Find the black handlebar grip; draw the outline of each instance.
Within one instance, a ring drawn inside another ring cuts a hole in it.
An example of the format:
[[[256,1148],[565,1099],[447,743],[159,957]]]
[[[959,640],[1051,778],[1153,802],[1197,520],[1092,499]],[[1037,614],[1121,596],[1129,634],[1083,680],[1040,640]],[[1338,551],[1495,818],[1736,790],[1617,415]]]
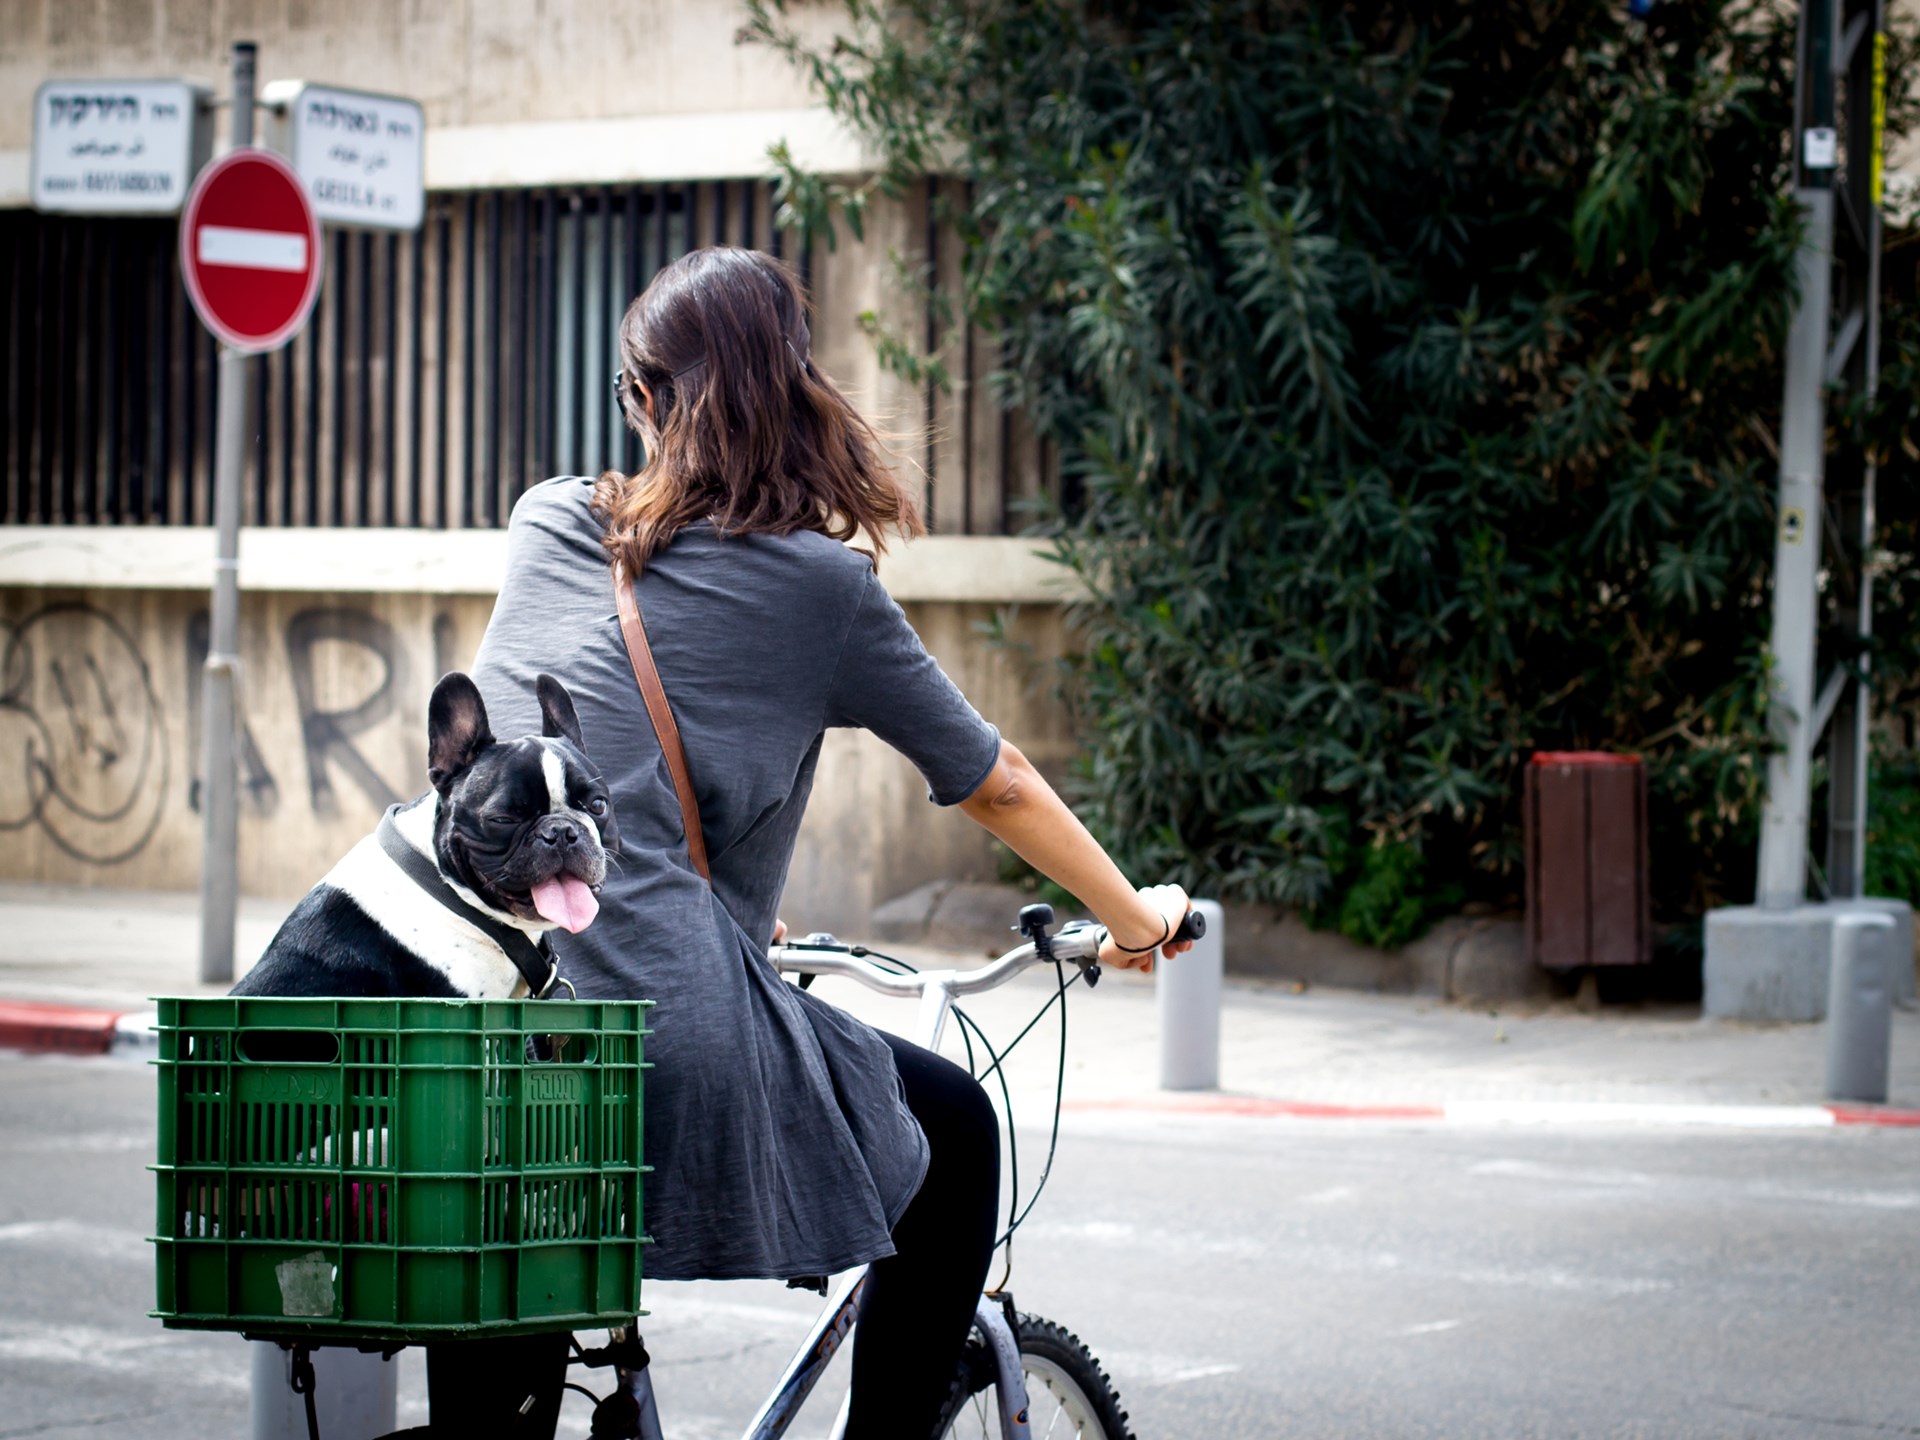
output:
[[[1190,909],[1170,937],[1170,941],[1195,941],[1204,937],[1206,930],[1206,922],[1203,914],[1196,909]]]

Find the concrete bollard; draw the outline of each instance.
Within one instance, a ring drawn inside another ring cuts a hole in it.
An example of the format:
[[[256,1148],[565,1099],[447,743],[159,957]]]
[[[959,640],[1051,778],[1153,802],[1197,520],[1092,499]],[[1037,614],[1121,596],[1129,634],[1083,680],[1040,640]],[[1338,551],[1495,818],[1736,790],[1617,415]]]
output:
[[[322,1440],[369,1440],[396,1430],[398,1365],[376,1353],[363,1353],[354,1349],[328,1346],[311,1351],[315,1375],[314,1398]],[[272,1342],[252,1342],[252,1440],[309,1440],[303,1398],[291,1389],[292,1354]]]
[[[1191,902],[1206,920],[1206,934],[1196,942],[1192,950],[1171,960],[1157,958],[1154,969],[1160,1042],[1160,1088],[1168,1090],[1205,1090],[1219,1087],[1220,1014],[1224,969],[1224,921],[1221,905],[1208,899]]]
[[[1850,912],[1834,916],[1827,1010],[1826,1092],[1830,1099],[1880,1103],[1887,1100],[1893,983],[1891,950],[1896,927],[1890,916],[1869,912]]]

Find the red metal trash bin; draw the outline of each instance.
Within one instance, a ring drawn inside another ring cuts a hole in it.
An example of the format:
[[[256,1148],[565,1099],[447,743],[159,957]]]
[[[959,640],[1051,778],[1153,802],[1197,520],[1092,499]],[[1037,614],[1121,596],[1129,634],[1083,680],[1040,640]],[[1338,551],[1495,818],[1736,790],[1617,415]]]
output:
[[[1555,970],[1650,963],[1651,957],[1645,766],[1638,757],[1595,752],[1538,752],[1526,768],[1525,819],[1528,950],[1532,963]]]

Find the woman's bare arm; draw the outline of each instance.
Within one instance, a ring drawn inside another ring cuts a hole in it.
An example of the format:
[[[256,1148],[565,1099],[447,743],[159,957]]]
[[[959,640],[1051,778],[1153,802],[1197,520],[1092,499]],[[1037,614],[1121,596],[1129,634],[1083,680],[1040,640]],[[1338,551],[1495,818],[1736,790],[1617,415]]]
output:
[[[1171,932],[1189,908],[1188,896],[1177,886],[1165,885],[1136,889],[1050,785],[1014,745],[1003,741],[999,758],[985,780],[958,808],[1042,873],[1080,899],[1111,933],[1100,960],[1115,967],[1152,969],[1155,938]],[[1190,948],[1190,942],[1168,942],[1158,950],[1169,957]],[[1146,947],[1143,953],[1129,954],[1121,947]]]

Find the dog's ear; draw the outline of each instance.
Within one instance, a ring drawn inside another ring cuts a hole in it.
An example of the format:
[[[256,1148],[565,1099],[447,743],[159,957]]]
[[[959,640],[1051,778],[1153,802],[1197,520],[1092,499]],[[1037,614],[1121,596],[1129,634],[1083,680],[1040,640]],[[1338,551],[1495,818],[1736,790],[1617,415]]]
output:
[[[575,709],[569,694],[562,684],[551,676],[543,673],[536,677],[536,692],[543,719],[543,735],[550,738],[565,738],[584,755],[585,749]]]
[[[494,743],[482,697],[468,675],[452,671],[439,681],[431,696],[429,708],[429,778],[436,791],[443,795],[484,749]]]

